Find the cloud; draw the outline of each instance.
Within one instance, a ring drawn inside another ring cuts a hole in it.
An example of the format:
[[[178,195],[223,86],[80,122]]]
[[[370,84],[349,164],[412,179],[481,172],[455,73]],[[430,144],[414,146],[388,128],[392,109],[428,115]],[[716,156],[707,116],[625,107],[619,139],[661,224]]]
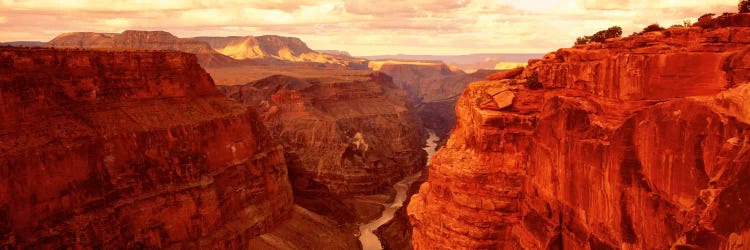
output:
[[[625,10],[630,9],[630,0],[581,0],[580,2],[584,8],[591,10]]]
[[[60,1],[56,0],[0,0],[0,33],[3,41],[18,40],[31,40],[48,41],[61,33],[74,31],[119,32],[129,29],[144,30],[164,30],[181,37],[202,36],[256,35],[271,34],[300,37],[314,49],[332,49],[347,50],[356,55],[408,53],[415,54],[458,54],[504,52],[544,52],[570,46],[576,37],[589,34],[614,25],[622,26],[626,35],[652,23],[658,23],[664,26],[681,23],[685,19],[694,19],[706,12],[718,13],[736,11],[736,0],[484,0],[415,0],[411,1],[319,0],[112,0],[105,1],[91,0]]]
[[[470,0],[415,0],[411,1],[393,0],[378,1],[364,0],[345,0],[345,6],[347,11],[354,14],[381,16],[427,13],[434,12],[446,12],[464,7],[470,3]]]

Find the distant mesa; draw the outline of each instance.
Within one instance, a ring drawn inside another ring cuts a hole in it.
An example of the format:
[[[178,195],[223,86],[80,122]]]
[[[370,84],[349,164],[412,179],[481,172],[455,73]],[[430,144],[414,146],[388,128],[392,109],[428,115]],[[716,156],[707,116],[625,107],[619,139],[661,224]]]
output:
[[[333,55],[337,56],[352,57],[350,53],[346,51],[336,50],[316,50],[317,52],[325,54]]]
[[[162,31],[142,31],[128,30],[121,33],[110,33],[76,32],[62,34],[47,43],[33,43],[36,47],[45,45],[58,48],[112,49],[135,50],[170,50],[186,52],[197,55],[199,63],[205,67],[221,67],[251,64],[285,64],[291,62],[333,64],[351,68],[366,69],[366,60],[354,58],[348,55],[341,55],[334,53],[322,53],[311,50],[300,38],[270,35],[262,36],[200,37],[190,38],[179,38],[168,32]],[[21,46],[30,46],[25,43]]]
[[[39,47],[44,46],[47,44],[45,42],[35,41],[13,41],[9,42],[0,42],[0,46],[16,46],[35,47]]]
[[[252,36],[238,37],[240,36],[222,37],[196,37],[193,39],[208,43],[213,49],[222,54],[238,60],[249,59],[266,59],[296,62],[311,62],[318,63],[333,64],[357,68],[365,68],[366,60],[353,58],[345,51],[346,55],[341,55],[334,53],[323,53],[312,50],[301,39],[294,37],[285,37],[272,35],[256,36]]]
[[[204,42],[193,39],[183,38],[179,38],[168,32],[162,31],[140,31],[128,30],[121,33],[107,33],[77,32],[61,34],[46,44],[49,46],[59,48],[76,48],[99,49],[115,49],[158,50],[169,50],[180,51],[195,54],[198,58],[199,63],[204,66],[208,66],[227,65],[237,63],[234,59],[214,51],[210,45]]]
[[[467,72],[473,72],[482,69],[495,69],[499,70],[515,68],[520,65],[525,64],[529,59],[540,58],[544,55],[532,53],[528,54],[518,54],[488,53],[486,54],[452,55],[390,55],[368,56],[362,57],[371,60],[386,60],[409,61],[440,61],[458,68]]]

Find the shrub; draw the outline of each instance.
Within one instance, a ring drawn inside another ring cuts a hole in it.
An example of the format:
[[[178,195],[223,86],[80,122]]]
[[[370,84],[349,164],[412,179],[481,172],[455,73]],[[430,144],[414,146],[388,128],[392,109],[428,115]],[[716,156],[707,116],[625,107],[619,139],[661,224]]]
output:
[[[698,18],[699,21],[704,20],[708,20],[713,18],[716,14],[712,13],[707,13],[705,14],[704,14]]]
[[[605,30],[598,31],[594,35],[590,36],[578,37],[575,43],[577,45],[587,44],[593,42],[599,42],[599,43],[603,42],[607,39],[612,38],[621,37],[622,33],[622,29],[616,25]]]
[[[581,37],[577,38],[577,39],[575,44],[578,45],[588,44],[592,42],[592,37],[590,36],[583,36],[585,37]]]
[[[644,28],[642,33],[644,33],[656,31],[661,31],[665,30],[664,28],[657,24],[652,24]]]
[[[531,76],[527,77],[526,80],[525,86],[530,89],[534,90],[543,88],[543,84],[542,83],[538,81],[538,75],[537,71],[533,71]]]
[[[739,13],[750,13],[750,0],[741,0],[738,5],[738,9]]]

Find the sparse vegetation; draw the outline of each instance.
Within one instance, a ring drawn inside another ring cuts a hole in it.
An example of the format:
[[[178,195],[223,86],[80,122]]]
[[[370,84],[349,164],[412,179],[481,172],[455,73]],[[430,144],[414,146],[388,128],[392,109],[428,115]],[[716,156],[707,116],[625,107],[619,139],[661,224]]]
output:
[[[716,14],[712,13],[708,13],[704,14],[698,18],[698,20],[699,22],[703,20],[709,20],[713,18]]]
[[[525,86],[530,89],[534,90],[543,88],[543,84],[542,83],[538,81],[538,75],[537,71],[533,71],[531,76],[527,77],[526,80]]]
[[[750,0],[741,0],[738,5],[738,9],[739,13],[750,13]]]
[[[657,31],[662,31],[666,29],[660,26],[660,25],[655,23],[648,26],[643,29],[642,33],[652,32]]]
[[[622,28],[618,26],[614,26],[604,30],[600,31],[591,36],[585,36],[577,38],[575,44],[577,45],[588,44],[592,42],[599,42],[599,43],[603,42],[607,39],[621,37],[622,35]]]

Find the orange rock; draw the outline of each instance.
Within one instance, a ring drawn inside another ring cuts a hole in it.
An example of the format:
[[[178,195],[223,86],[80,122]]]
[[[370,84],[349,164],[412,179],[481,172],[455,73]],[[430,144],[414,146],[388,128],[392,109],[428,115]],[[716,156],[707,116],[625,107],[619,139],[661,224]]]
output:
[[[457,103],[458,122],[447,144],[432,160],[428,181],[413,198],[407,210],[414,228],[413,243],[415,249],[678,249],[686,248],[725,249],[745,249],[750,239],[750,187],[746,180],[750,177],[750,88],[747,75],[747,46],[721,34],[745,34],[750,28],[729,27],[713,30],[694,28],[658,32],[556,51],[554,60],[540,60],[530,64],[516,79],[526,78],[536,71],[544,89],[530,90],[519,86],[510,107],[500,110],[482,105],[490,92],[510,87],[510,80],[471,83]]]
[[[523,72],[524,68],[522,67],[518,67],[520,68],[517,68],[492,74],[493,75],[490,75],[485,79],[490,80],[499,80],[513,78],[519,75]]]
[[[210,76],[198,65],[196,56],[180,52],[112,52],[41,48],[33,49],[0,47],[0,177],[0,248],[22,249],[97,248],[113,249],[132,248],[244,248],[252,238],[271,229],[289,217],[292,207],[292,195],[282,148],[274,143],[253,111],[223,96],[214,86]]]
[[[367,194],[379,192],[406,176],[423,168],[426,160],[425,154],[421,147],[423,143],[424,131],[405,92],[394,85],[390,77],[382,73],[355,75],[331,75],[325,78],[299,78],[277,75],[243,85],[220,87],[228,96],[254,107],[267,118],[265,123],[274,136],[278,137],[285,147],[296,195],[306,189],[321,186],[336,194]],[[319,197],[300,197],[315,199]]]

